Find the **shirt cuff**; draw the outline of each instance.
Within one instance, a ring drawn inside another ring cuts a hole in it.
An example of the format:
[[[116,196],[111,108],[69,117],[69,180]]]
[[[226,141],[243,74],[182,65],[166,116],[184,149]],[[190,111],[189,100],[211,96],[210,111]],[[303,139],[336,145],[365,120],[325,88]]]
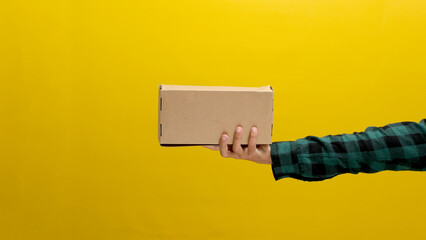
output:
[[[271,148],[272,170],[275,180],[277,180],[288,177],[297,178],[299,179],[301,177],[301,173],[300,166],[297,155],[297,146],[295,142],[291,141],[284,141],[282,142],[275,142],[270,145]]]

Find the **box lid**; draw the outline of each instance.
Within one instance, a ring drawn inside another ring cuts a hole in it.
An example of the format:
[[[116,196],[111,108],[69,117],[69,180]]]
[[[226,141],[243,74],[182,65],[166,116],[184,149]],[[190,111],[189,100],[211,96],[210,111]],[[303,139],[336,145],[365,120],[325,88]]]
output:
[[[177,91],[231,91],[258,92],[272,92],[273,90],[271,86],[270,85],[259,87],[243,87],[221,86],[202,86],[180,85],[166,85],[162,84],[158,87],[163,91],[170,91],[168,90]]]

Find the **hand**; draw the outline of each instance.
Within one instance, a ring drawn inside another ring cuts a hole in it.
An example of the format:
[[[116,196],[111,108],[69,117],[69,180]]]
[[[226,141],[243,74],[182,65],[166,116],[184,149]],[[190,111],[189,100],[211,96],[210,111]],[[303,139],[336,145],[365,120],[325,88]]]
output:
[[[252,161],[257,163],[266,164],[272,164],[270,152],[270,147],[268,144],[262,145],[256,145],[257,131],[257,127],[252,127],[248,143],[248,146],[243,148],[241,145],[241,141],[243,130],[241,126],[237,126],[234,136],[233,145],[228,146],[227,142],[229,137],[225,134],[220,137],[219,145],[206,145],[202,146],[212,150],[219,151],[222,157],[226,158],[243,159]]]

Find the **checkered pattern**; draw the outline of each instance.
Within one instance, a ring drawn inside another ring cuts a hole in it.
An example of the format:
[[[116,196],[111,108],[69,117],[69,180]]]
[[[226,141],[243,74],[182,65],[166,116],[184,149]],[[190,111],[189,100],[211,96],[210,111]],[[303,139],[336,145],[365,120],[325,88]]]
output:
[[[290,177],[307,181],[317,181],[331,178],[342,173],[349,173],[356,174],[360,172],[367,173],[373,173],[385,170],[391,170],[395,171],[404,170],[426,171],[426,118],[419,123],[413,122],[402,122],[390,124],[382,127],[369,127],[363,132],[355,132],[352,134],[330,135],[319,138],[319,137],[310,136],[294,141],[289,141],[275,142],[271,144],[272,168],[275,180]]]

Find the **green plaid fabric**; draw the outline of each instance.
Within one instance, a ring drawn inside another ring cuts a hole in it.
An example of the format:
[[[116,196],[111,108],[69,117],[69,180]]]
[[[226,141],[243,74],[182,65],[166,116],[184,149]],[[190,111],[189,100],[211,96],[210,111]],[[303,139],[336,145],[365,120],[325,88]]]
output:
[[[355,132],[352,134],[328,135],[320,138],[318,137],[310,136],[294,141],[289,141],[275,142],[271,144],[272,169],[275,180],[290,177],[307,181],[317,181],[331,178],[340,174],[347,173],[356,174],[360,172],[367,173],[373,173],[385,170],[391,170],[395,171],[404,170],[426,171],[426,119],[422,119],[420,123],[412,122],[402,122],[390,124],[382,127],[369,127],[363,132]]]

